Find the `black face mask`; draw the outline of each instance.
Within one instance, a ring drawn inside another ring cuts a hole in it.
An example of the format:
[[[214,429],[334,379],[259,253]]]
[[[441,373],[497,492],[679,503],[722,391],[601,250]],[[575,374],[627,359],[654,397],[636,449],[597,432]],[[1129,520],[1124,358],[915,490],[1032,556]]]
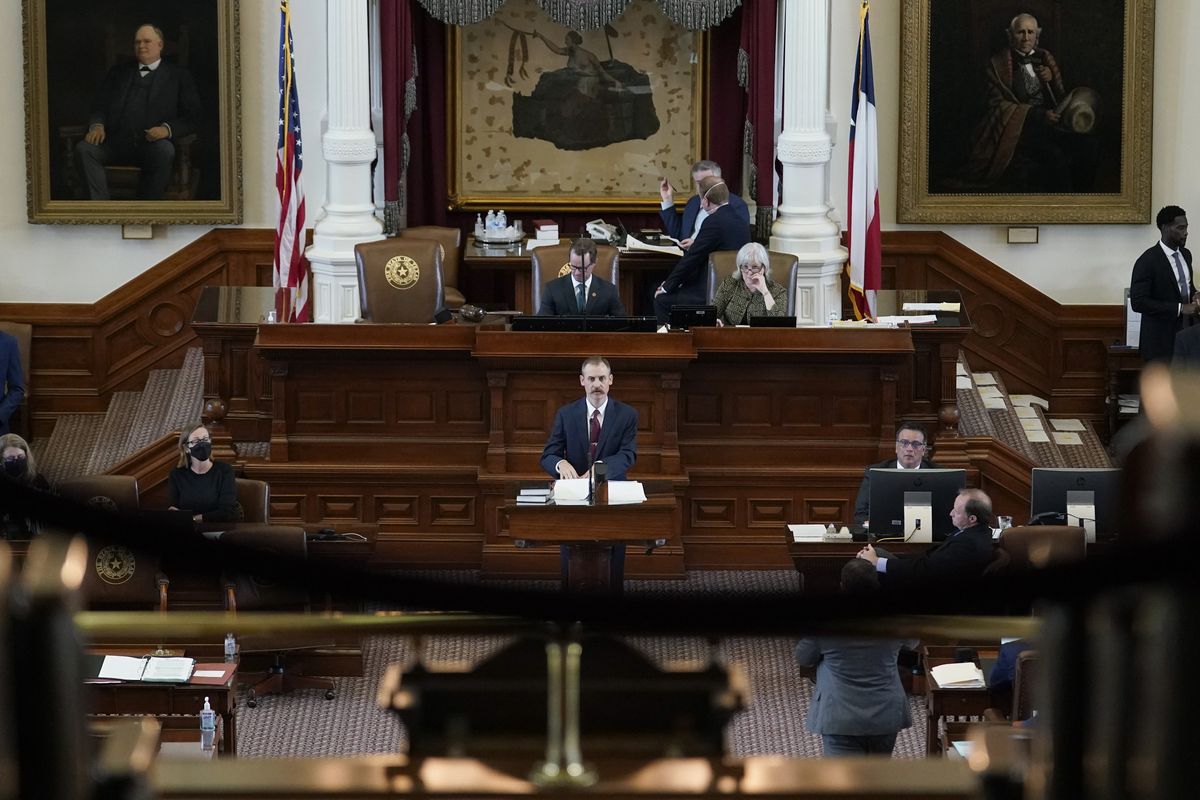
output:
[[[191,457],[201,462],[206,461],[210,458],[212,451],[212,444],[209,442],[201,442],[192,446],[189,451]]]
[[[24,476],[26,469],[27,459],[23,457],[4,459],[4,470],[6,474],[12,477],[20,477]]]

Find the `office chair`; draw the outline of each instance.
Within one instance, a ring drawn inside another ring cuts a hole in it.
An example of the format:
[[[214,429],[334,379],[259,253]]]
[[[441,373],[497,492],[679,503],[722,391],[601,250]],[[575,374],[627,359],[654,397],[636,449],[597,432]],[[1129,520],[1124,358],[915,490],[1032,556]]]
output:
[[[314,644],[309,640],[299,641],[271,635],[242,637],[240,648],[243,655],[252,652],[268,653],[272,658],[265,677],[250,687],[246,705],[256,708],[258,696],[289,692],[296,689],[324,689],[326,701],[334,698],[334,682],[330,678],[304,675],[288,667],[287,654],[299,651],[310,651],[332,646],[332,642]],[[311,603],[307,589],[277,582],[271,578],[233,569],[224,575],[226,610],[234,614],[240,610],[311,611]],[[306,559],[306,533],[301,527],[242,524],[220,534],[219,541],[231,549],[224,559],[228,563],[236,564],[236,552],[241,551],[251,552],[260,557],[283,556],[290,561]]]
[[[462,258],[462,231],[458,228],[429,225],[406,228],[398,231],[398,237],[431,240],[439,242],[442,246],[442,265],[444,300],[446,308],[456,310],[465,303],[465,297],[458,287],[459,283],[459,270]]]
[[[361,321],[380,323],[431,323],[444,305],[444,288],[442,268],[442,245],[430,239],[391,238],[356,245],[354,249],[358,276]]]

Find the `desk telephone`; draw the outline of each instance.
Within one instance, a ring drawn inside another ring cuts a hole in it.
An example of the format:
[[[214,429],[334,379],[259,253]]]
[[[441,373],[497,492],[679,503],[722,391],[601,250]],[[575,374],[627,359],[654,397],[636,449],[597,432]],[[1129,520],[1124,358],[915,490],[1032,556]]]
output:
[[[607,223],[602,219],[596,219],[586,223],[585,228],[589,236],[598,241],[619,246],[624,244],[625,230],[623,225],[614,225]]]

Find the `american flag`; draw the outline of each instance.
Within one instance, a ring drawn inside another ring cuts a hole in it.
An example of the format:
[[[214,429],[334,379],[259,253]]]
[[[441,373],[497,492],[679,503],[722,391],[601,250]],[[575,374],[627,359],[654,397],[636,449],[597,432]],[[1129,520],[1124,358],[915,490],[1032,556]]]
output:
[[[277,228],[275,238],[273,284],[276,290],[276,308],[279,322],[307,322],[311,320],[308,263],[304,254],[305,224],[305,201],[301,179],[302,165],[302,145],[298,97],[295,81],[294,48],[290,27],[290,10],[287,0],[280,0],[279,109],[277,148],[276,199]]]
[[[849,296],[857,319],[876,317],[876,292],[881,286],[881,239],[878,191],[878,142],[869,27],[869,3],[864,0],[861,7],[859,44],[855,70],[849,141],[848,215],[849,251]]]

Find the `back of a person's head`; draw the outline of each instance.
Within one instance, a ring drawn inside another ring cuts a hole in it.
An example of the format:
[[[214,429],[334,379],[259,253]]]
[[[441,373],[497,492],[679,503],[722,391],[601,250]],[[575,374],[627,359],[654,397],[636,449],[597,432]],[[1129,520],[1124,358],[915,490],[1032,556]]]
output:
[[[879,586],[878,574],[875,565],[863,559],[856,558],[847,562],[840,572],[841,590],[843,594],[866,594],[878,590]]]
[[[714,176],[709,176],[701,180],[699,187],[701,196],[716,205],[721,205],[728,202],[729,192],[725,183],[721,178]]]

